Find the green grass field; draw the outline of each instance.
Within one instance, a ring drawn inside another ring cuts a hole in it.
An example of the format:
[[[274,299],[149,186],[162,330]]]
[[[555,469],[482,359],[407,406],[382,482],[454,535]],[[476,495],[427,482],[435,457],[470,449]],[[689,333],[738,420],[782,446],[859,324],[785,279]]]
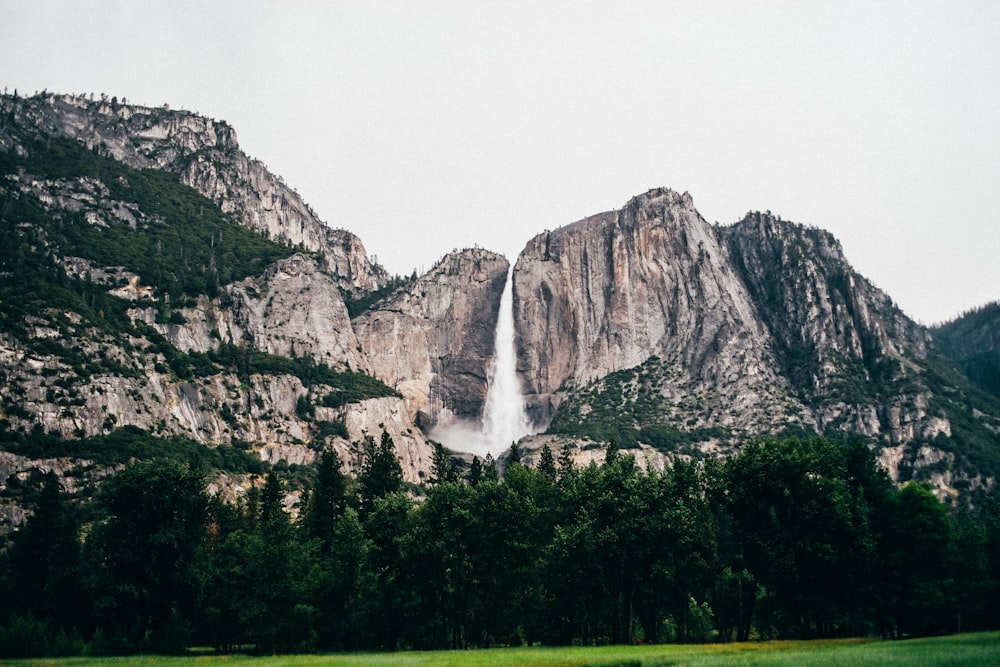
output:
[[[256,667],[341,666],[355,665],[374,667],[512,667],[522,665],[549,667],[619,667],[793,665],[797,667],[845,666],[918,666],[1000,665],[1000,632],[992,632],[900,641],[842,640],[826,641],[780,641],[756,643],[705,645],[614,646],[591,648],[527,648],[456,651],[373,653],[260,657],[206,655],[193,657],[138,656],[134,657],[45,659],[20,661],[0,660],[0,665],[29,665],[33,667],[68,667],[78,665],[94,665],[100,667],[127,667],[143,665],[174,667],[221,665]]]

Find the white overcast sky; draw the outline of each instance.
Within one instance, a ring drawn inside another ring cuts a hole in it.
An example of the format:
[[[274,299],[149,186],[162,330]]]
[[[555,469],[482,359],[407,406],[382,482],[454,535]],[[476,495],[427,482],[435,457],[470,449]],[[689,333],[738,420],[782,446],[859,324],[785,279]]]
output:
[[[750,210],[769,210],[784,218],[830,230],[842,241],[848,260],[917,320],[933,324],[1000,296],[1000,2],[924,1],[740,2],[488,2],[186,2],[0,0],[0,85],[12,90],[103,93],[143,104],[189,109],[234,125],[242,147],[297,189],[328,224],[350,229],[393,274],[427,268],[451,249],[478,245],[514,257],[533,235],[621,205],[631,197],[658,185],[689,192],[708,221],[731,224]]]

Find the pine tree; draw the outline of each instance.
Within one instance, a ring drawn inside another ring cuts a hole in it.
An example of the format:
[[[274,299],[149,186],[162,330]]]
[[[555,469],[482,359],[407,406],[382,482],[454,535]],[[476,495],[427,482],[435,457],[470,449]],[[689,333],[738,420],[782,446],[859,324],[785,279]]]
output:
[[[337,520],[343,513],[347,504],[347,477],[343,472],[340,458],[335,450],[325,450],[321,456],[317,466],[317,479],[305,507],[302,524],[308,536],[320,539],[321,550],[324,554],[329,552]]]
[[[540,459],[538,468],[542,475],[551,481],[555,481],[557,476],[557,470],[553,454],[547,442],[541,450]]]
[[[262,524],[265,524],[278,516],[277,513],[283,511],[282,506],[283,492],[280,480],[274,472],[270,471],[267,476],[261,497],[260,518]]]
[[[510,467],[521,463],[522,454],[520,448],[516,443],[512,443],[509,452],[506,463],[506,467]]]
[[[571,446],[568,442],[563,444],[561,449],[557,467],[559,480],[562,481],[570,474],[573,469],[573,461],[571,451]]]
[[[432,473],[429,482],[436,485],[446,482],[454,482],[458,480],[458,472],[455,466],[452,462],[447,452],[441,443],[435,442],[432,463]]]
[[[488,452],[484,460],[482,475],[482,481],[491,482],[497,482],[499,479],[499,474],[497,465],[491,453]]]
[[[391,437],[387,432],[383,431],[380,442],[377,446],[369,435],[366,439],[366,454],[358,480],[360,500],[360,516],[364,519],[370,512],[375,500],[399,491],[402,486],[402,471],[399,461],[396,456],[394,443]]]
[[[473,456],[473,458],[467,478],[470,485],[474,487],[478,485],[483,480],[483,465],[478,456]]]

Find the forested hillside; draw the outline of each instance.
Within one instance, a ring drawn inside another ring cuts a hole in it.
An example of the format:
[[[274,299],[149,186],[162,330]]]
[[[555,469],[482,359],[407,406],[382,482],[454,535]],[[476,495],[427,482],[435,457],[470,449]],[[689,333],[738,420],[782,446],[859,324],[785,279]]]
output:
[[[996,396],[1000,396],[1000,302],[994,302],[964,314],[956,319],[937,327],[933,330],[936,340],[946,354],[959,363],[966,375],[982,389]]]
[[[28,100],[3,96],[0,118],[0,462],[0,543],[33,512],[35,496],[28,481],[48,472],[57,473],[62,488],[81,500],[94,494],[102,481],[133,459],[196,459],[217,472],[208,482],[226,499],[245,494],[253,481],[249,476],[275,464],[295,497],[322,447],[336,447],[352,467],[360,465],[362,435],[380,423],[399,437],[408,482],[416,482],[429,460],[429,445],[405,433],[411,424],[399,417],[399,393],[363,371],[344,299],[369,294],[355,274],[336,274],[344,247],[309,252],[277,233],[275,241],[248,227],[230,201],[214,202],[163,165],[196,163],[210,154],[214,165],[244,166],[231,131],[190,114],[42,96]],[[252,170],[240,176],[263,188],[270,181]],[[67,128],[90,134],[91,144],[62,134]],[[135,133],[122,132],[121,123],[132,123]],[[143,133],[152,137],[147,144],[136,138]]]

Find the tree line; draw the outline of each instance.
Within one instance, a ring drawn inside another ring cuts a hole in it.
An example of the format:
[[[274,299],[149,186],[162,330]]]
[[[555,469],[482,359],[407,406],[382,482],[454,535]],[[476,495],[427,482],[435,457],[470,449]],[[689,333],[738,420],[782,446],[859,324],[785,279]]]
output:
[[[661,471],[647,470],[612,445],[603,464],[574,467],[569,446],[556,455],[546,446],[536,467],[523,463],[515,446],[500,477],[495,461],[476,459],[464,474],[440,447],[424,496],[405,492],[392,438],[365,441],[365,460],[356,479],[345,475],[335,452],[325,451],[294,517],[285,509],[282,482],[272,470],[236,504],[226,504],[206,493],[207,470],[166,458],[131,464],[108,481],[87,512],[63,495],[54,476],[44,480],[33,516],[0,557],[0,654],[176,652],[193,645],[229,652],[261,653],[400,648],[436,649],[531,644],[730,641],[772,637],[907,636],[1000,627],[1000,510],[992,497],[975,509],[951,512],[927,487],[916,484],[894,487],[864,443],[820,438],[752,441],[726,460],[676,461]]]

